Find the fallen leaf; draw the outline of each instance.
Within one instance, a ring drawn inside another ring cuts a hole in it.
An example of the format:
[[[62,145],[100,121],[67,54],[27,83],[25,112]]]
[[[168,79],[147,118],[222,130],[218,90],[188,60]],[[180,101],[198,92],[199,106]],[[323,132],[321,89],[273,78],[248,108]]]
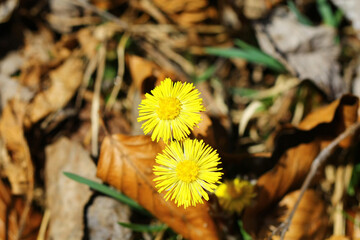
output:
[[[10,207],[11,203],[11,197],[10,190],[6,188],[4,184],[0,178],[0,239],[5,239],[14,240],[18,230],[18,226],[16,213],[14,209]]]
[[[28,192],[28,190],[33,189],[34,173],[30,152],[27,142],[24,135],[23,124],[24,114],[26,103],[19,100],[14,99],[9,101],[3,110],[0,121],[0,135],[6,147],[7,152],[2,154],[0,161],[0,165],[11,184],[11,190],[13,194],[24,194]]]
[[[335,235],[331,236],[332,237],[325,239],[328,240],[351,240],[351,239],[345,236],[342,236]]]
[[[340,46],[335,43],[335,29],[325,26],[310,27],[299,23],[294,13],[288,11],[284,8],[276,8],[268,21],[259,22],[255,24],[256,35],[262,50],[280,61],[285,62],[289,71],[299,75],[298,77],[302,80],[310,79],[331,99],[337,98],[346,92],[345,84],[340,75],[340,67],[337,61],[340,51]]]
[[[260,177],[257,182],[258,193],[256,203],[245,211],[244,219],[244,225],[251,233],[256,233],[258,228],[262,225],[262,218],[264,211],[279,200],[289,191],[300,187],[310,169],[311,164],[320,151],[324,148],[343,131],[352,124],[357,121],[358,102],[358,98],[350,95],[345,95],[340,99],[335,101],[329,105],[314,112],[309,115],[300,123],[299,127],[288,127],[278,134],[276,142],[276,147],[271,158],[279,159],[275,167]],[[351,142],[351,138],[347,138],[340,143],[340,147],[348,147]]]
[[[186,0],[181,1],[175,0],[153,0],[154,4],[164,12],[174,21],[181,26],[190,26],[195,24],[199,24],[205,20],[212,17],[214,15],[210,12],[215,11],[210,8],[210,4],[208,0],[196,0],[198,1]]]
[[[359,16],[360,8],[360,2],[356,0],[349,0],[345,1],[339,0],[331,0],[338,8],[342,10],[342,11],[345,15],[352,23],[353,28],[355,29],[357,33],[357,36],[360,40],[360,14]]]
[[[0,112],[4,106],[6,106],[8,100],[12,99],[13,98],[21,99],[22,101],[27,102],[33,97],[34,93],[27,88],[18,83],[19,82],[12,78],[8,76],[1,74],[0,75]]]
[[[295,213],[288,231],[285,235],[285,239],[298,240],[323,240],[326,233],[328,221],[325,204],[321,197],[313,190],[306,190]],[[289,193],[285,196],[270,213],[262,216],[267,224],[260,229],[257,239],[268,239],[271,233],[269,227],[274,225],[277,226],[287,218],[294,206],[300,193],[300,190]],[[277,235],[271,238],[274,239],[280,239]]]
[[[164,148],[163,144],[152,142],[150,137],[146,136],[128,136],[117,134],[105,138],[102,144],[100,154],[97,171],[97,176],[104,181],[115,187],[128,196],[136,201],[155,216],[185,238],[190,239],[218,239],[217,231],[215,225],[208,212],[209,208],[207,203],[185,209],[181,207],[177,207],[172,201],[165,201],[163,194],[159,194],[156,189],[153,181],[154,175],[152,171],[156,155]]]
[[[54,70],[49,73],[51,84],[49,88],[39,93],[35,96],[33,101],[27,106],[25,120],[24,118],[24,123],[26,127],[30,127],[34,123],[35,123],[49,114],[58,110],[64,107],[69,101],[73,96],[80,85],[82,80],[83,72],[83,61],[78,57],[73,56],[68,58],[64,63]]]
[[[129,217],[131,214],[130,210],[128,206],[108,197],[100,196],[95,198],[93,203],[88,210],[87,218],[89,237],[90,240],[105,239],[118,240],[122,240],[133,239],[131,230],[122,226],[117,223],[120,222],[129,222]]]
[[[45,175],[46,191],[46,196],[47,206],[51,214],[48,235],[49,239],[60,240],[64,239],[79,240],[83,239],[84,229],[84,208],[93,192],[87,186],[76,182],[66,177],[63,173],[64,171],[74,173],[95,181],[100,181],[95,177],[96,167],[86,150],[79,144],[62,137],[61,139],[46,147],[45,151],[46,155]]]
[[[1,1],[0,8],[0,23],[2,23],[7,22],[10,18],[13,12],[18,5],[18,0],[6,0],[2,2]]]
[[[148,93],[157,85],[163,80],[167,77],[169,77],[173,80],[177,79],[174,74],[167,71],[165,71],[153,62],[145,59],[141,57],[134,55],[126,54],[126,62],[129,67],[133,85],[132,86],[142,94]]]

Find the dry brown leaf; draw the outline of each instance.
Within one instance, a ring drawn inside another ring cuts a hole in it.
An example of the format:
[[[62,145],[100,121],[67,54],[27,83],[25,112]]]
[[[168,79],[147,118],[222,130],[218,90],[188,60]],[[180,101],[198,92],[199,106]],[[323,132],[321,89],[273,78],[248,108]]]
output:
[[[327,231],[328,218],[324,201],[321,198],[314,190],[307,190],[301,200],[288,231],[285,235],[285,239],[298,240],[323,240]],[[268,239],[271,233],[269,229],[270,225],[278,225],[286,219],[294,206],[294,205],[298,198],[300,191],[295,191],[286,195],[270,213],[265,216],[262,216],[267,224],[261,228],[257,239]],[[271,239],[281,239],[277,236]]]
[[[345,96],[329,105],[312,113],[301,122],[298,128],[292,127],[287,128],[278,135],[277,146],[272,157],[276,159],[280,158],[276,166],[270,171],[261,176],[258,180],[257,185],[258,191],[257,202],[246,210],[244,218],[244,226],[249,229],[252,233],[256,233],[258,227],[262,225],[261,221],[263,212],[283,197],[289,191],[295,189],[301,185],[310,169],[312,162],[322,149],[328,145],[331,141],[353,123],[357,121],[358,102],[358,98],[350,95]],[[340,143],[341,148],[349,146],[351,139],[346,139]]]
[[[154,4],[158,7],[164,12],[168,14],[171,19],[181,26],[189,26],[200,23],[205,20],[213,16],[211,13],[216,9],[209,8],[209,0],[199,0],[195,1],[191,0],[184,0],[180,1],[176,0],[153,0]]]
[[[173,81],[177,79],[174,74],[164,70],[154,63],[141,57],[135,55],[131,55],[127,54],[126,57],[126,63],[129,67],[130,72],[134,88],[138,90],[143,95],[150,92],[154,87],[167,77],[171,77]]]
[[[29,148],[23,132],[23,126],[24,112],[26,104],[18,100],[14,99],[8,103],[3,110],[0,122],[0,135],[6,147],[7,152],[1,154],[0,161],[0,166],[4,171],[5,175],[9,180],[11,184],[11,189],[13,194],[25,194],[29,190],[33,188],[33,166]]]
[[[2,180],[0,178],[0,239],[16,240],[18,235],[19,227],[19,219],[24,209],[24,202],[22,198],[16,198],[11,196],[10,189],[6,187]],[[39,228],[42,218],[41,214],[32,210],[30,210],[27,220],[22,232],[23,239],[29,240],[33,240],[37,239],[37,231]]]
[[[340,45],[336,44],[334,40],[336,34],[334,29],[326,26],[309,27],[299,23],[294,13],[288,11],[284,8],[276,8],[270,18],[265,21],[259,22],[255,24],[256,36],[263,51],[269,54],[285,64],[289,71],[299,75],[300,80],[311,79],[319,88],[325,92],[328,97],[333,99],[341,96],[346,91],[345,84],[340,75],[340,67],[337,61],[340,51]]]
[[[18,226],[16,214],[15,210],[10,208],[11,202],[11,197],[9,189],[7,189],[1,179],[0,180],[0,239],[6,239],[7,236],[9,240],[14,240],[18,230]]]
[[[351,240],[351,239],[345,236],[338,236],[335,235],[331,236],[332,237],[325,239],[328,240]]]
[[[64,107],[73,96],[80,85],[82,80],[83,72],[83,61],[78,57],[73,56],[68,58],[63,64],[54,70],[49,73],[51,84],[49,88],[44,91],[37,94],[34,99],[27,107],[26,111],[26,115],[24,121],[25,126],[30,127],[34,123],[35,123],[49,114],[58,110]]]
[[[194,127],[194,128],[192,131],[192,132],[197,139],[202,139],[208,144],[213,147],[217,147],[216,142],[214,132],[212,124],[212,120],[210,118],[206,113],[202,112],[200,113],[202,121],[198,124],[198,127]]]
[[[128,196],[136,201],[163,222],[187,239],[218,239],[217,231],[215,225],[208,212],[208,207],[207,203],[185,209],[181,207],[177,207],[172,201],[165,201],[163,195],[157,192],[153,181],[154,175],[152,171],[156,155],[164,148],[163,144],[152,142],[150,137],[146,136],[128,136],[117,134],[105,138],[102,144],[101,149],[97,172],[97,176],[106,182],[115,187]]]

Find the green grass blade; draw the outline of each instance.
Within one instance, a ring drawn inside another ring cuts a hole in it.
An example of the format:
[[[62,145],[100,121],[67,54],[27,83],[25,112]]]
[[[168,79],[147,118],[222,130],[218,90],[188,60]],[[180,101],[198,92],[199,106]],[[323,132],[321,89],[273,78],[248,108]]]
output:
[[[205,49],[206,53],[222,57],[231,58],[242,58],[248,61],[249,62],[263,65],[277,72],[278,72],[282,73],[287,71],[286,70],[284,66],[279,62],[275,59],[265,54],[259,50],[257,48],[256,50],[252,49],[244,50],[233,48],[216,48],[210,47]]]
[[[140,212],[147,215],[150,215],[150,213],[142,207],[136,202],[130,198],[124,195],[116,190],[105,185],[88,179],[80,176],[76,174],[68,172],[63,172],[65,176],[77,182],[87,185],[91,188],[116,199],[121,202],[126,204],[131,207],[131,208]]]
[[[360,163],[356,163],[354,167],[352,173],[351,179],[348,187],[347,190],[348,195],[353,196],[355,196],[356,192],[356,189],[360,182]]]
[[[164,230],[165,230],[168,228],[167,225],[163,224],[159,225],[154,225],[136,224],[131,223],[117,222],[122,226],[128,228],[134,231],[143,232],[158,232]]]
[[[252,240],[252,237],[244,230],[243,226],[243,222],[240,220],[238,220],[238,225],[240,229],[240,234],[241,232],[242,238],[244,240]]]
[[[309,26],[313,26],[313,24],[311,20],[301,13],[292,0],[288,0],[287,3],[287,4],[289,8],[296,16],[299,22],[305,25]]]
[[[317,0],[317,2],[318,10],[325,24],[330,25],[328,26],[336,27],[336,21],[335,17],[331,8],[331,6],[328,1],[329,0]]]
[[[216,70],[216,66],[212,65],[214,66],[211,66],[205,70],[203,74],[199,76],[195,76],[193,79],[193,82],[196,84],[203,82],[207,80],[213,75]]]
[[[251,98],[252,96],[257,94],[259,91],[254,89],[246,88],[231,88],[230,91],[231,95],[232,94],[238,95],[243,97],[247,97]]]

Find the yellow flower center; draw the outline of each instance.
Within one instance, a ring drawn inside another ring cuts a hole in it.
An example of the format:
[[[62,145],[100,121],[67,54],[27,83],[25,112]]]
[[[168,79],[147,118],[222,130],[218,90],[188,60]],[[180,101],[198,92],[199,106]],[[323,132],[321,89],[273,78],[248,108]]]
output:
[[[188,160],[184,160],[184,161],[179,162],[176,168],[177,177],[182,181],[188,183],[192,182],[196,180],[199,172],[199,168],[195,162],[193,161]]]
[[[181,104],[179,100],[177,98],[173,97],[164,97],[166,98],[161,98],[159,101],[159,107],[156,112],[161,120],[172,120],[176,118],[180,113],[181,108]]]

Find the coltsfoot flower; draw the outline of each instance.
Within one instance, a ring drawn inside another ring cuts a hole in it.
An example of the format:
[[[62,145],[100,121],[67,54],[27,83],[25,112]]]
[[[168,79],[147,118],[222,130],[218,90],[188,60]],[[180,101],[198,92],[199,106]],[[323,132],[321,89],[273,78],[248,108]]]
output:
[[[166,142],[173,139],[178,140],[183,140],[189,135],[191,130],[201,121],[200,112],[205,110],[202,100],[199,96],[200,92],[190,83],[173,82],[170,78],[166,78],[161,84],[151,91],[151,94],[145,94],[145,99],[143,99],[139,106],[139,113],[138,122],[145,121],[142,125],[145,134],[152,132],[152,140],[158,142],[161,138]]]
[[[227,180],[222,184],[215,190],[215,194],[218,198],[219,202],[223,209],[233,212],[241,213],[242,210],[251,203],[251,201],[256,195],[254,191],[254,186],[249,182],[245,180],[240,180],[238,177],[233,180]]]
[[[196,140],[187,139],[182,142],[174,141],[167,146],[162,153],[158,154],[155,160],[161,166],[154,166],[154,174],[158,176],[154,180],[158,189],[158,192],[167,191],[165,195],[166,201],[170,198],[179,206],[183,205],[185,209],[189,206],[195,206],[199,203],[203,203],[202,198],[209,200],[208,192],[213,192],[216,188],[223,173],[218,171],[223,169],[218,167],[220,160],[218,153],[209,146],[205,144],[202,140]]]

